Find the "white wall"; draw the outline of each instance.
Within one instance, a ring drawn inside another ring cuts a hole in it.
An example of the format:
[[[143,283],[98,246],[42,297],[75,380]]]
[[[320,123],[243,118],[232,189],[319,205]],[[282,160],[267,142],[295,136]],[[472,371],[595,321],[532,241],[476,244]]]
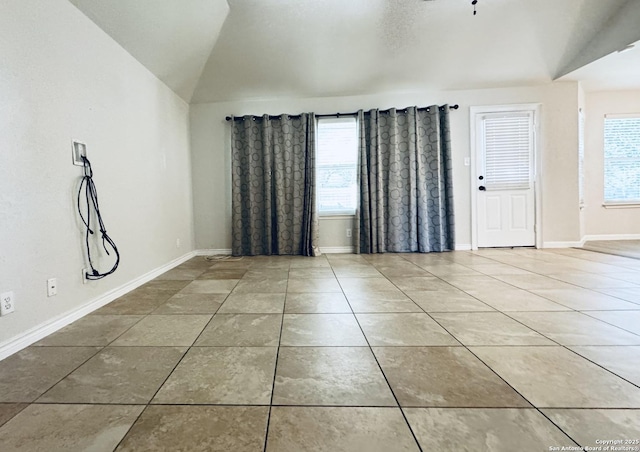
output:
[[[578,83],[566,82],[534,87],[528,87],[462,91],[407,93],[386,93],[362,96],[301,99],[279,99],[199,104],[191,104],[191,138],[193,163],[196,248],[229,249],[231,245],[230,219],[231,215],[230,190],[230,150],[229,129],[225,119],[226,115],[297,113],[307,111],[323,114],[354,111],[360,109],[399,107],[448,103],[460,105],[460,109],[451,113],[456,231],[456,241],[459,246],[471,244],[470,195],[470,168],[464,166],[464,157],[469,156],[469,106],[527,103],[542,103],[541,137],[543,184],[543,241],[551,245],[578,241],[580,237],[577,179],[577,134]],[[334,237],[321,237],[321,246],[341,246],[343,238],[341,232]],[[328,229],[321,226],[321,233]]]
[[[640,90],[620,91],[586,92],[586,99],[585,183],[585,198],[586,236],[602,236],[629,235],[640,235],[640,207],[608,209],[603,207],[604,197],[604,156],[603,152],[604,134],[604,115],[609,114],[617,114],[640,113]]]
[[[188,121],[190,107],[66,0],[3,0],[0,4],[0,236],[0,292],[14,290],[16,297],[16,312],[0,319],[0,347],[32,329],[42,325],[193,250],[192,208]],[[123,257],[118,272],[101,281],[82,285],[81,272],[84,267],[83,235],[74,203],[82,168],[71,165],[71,138],[86,142],[94,170],[102,211],[108,232],[118,245]],[[58,296],[51,298],[46,297],[46,278],[58,278]],[[176,238],[181,238],[182,247],[176,248]]]

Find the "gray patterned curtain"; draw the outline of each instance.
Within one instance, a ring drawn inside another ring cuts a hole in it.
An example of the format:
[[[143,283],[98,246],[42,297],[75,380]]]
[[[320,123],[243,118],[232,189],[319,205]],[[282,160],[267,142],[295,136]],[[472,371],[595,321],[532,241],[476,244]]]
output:
[[[311,113],[293,117],[283,116],[276,119],[268,116],[235,118],[231,119],[232,179],[232,250],[234,255],[319,255],[318,242],[318,219],[316,210],[315,179],[315,116]]]
[[[449,124],[449,107],[430,106],[428,110],[413,107],[402,110],[391,109],[387,113],[376,110],[358,113],[360,132],[359,166],[360,204],[356,217],[356,253],[417,252],[445,251],[454,249],[454,223],[452,169]]]

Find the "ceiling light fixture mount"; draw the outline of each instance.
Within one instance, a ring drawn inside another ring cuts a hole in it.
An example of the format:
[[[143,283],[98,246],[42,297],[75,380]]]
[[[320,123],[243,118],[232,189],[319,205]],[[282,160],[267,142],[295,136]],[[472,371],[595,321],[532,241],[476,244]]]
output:
[[[473,15],[475,16],[477,13],[476,6],[478,2],[478,0],[472,0],[471,4],[472,4],[474,9],[473,10]]]

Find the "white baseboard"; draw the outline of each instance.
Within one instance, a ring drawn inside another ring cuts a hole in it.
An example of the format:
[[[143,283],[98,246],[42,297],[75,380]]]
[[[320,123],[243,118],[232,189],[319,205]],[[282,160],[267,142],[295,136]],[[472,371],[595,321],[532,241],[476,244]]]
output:
[[[544,242],[542,248],[567,248],[580,247],[582,246],[584,242],[582,241],[560,241],[556,242]]]
[[[353,246],[342,246],[340,247],[320,247],[320,252],[324,254],[344,254],[346,253],[353,254],[355,250]]]
[[[455,250],[458,251],[468,251],[472,250],[472,248],[471,244],[456,244],[455,246]]]
[[[198,256],[223,255],[231,255],[233,250],[229,249],[200,249],[195,251],[195,255]]]
[[[65,313],[28,330],[21,334],[1,344],[0,345],[0,360],[1,360],[27,347],[92,312],[98,309],[147,282],[195,256],[196,252],[190,252],[125,284],[93,299],[87,303],[69,312]]]
[[[622,240],[640,240],[640,234],[602,234],[598,235],[584,235],[582,242],[591,241],[599,241]]]

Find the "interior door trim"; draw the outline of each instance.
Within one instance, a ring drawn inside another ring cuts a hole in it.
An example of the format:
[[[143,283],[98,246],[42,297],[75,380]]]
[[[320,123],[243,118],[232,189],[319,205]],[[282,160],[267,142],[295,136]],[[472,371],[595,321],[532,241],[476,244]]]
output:
[[[542,248],[542,222],[542,204],[541,161],[540,139],[541,103],[528,103],[526,104],[509,104],[486,106],[471,106],[469,114],[470,138],[470,163],[469,172],[471,207],[471,250],[478,250],[478,239],[477,198],[478,192],[476,188],[477,162],[478,145],[477,140],[477,122],[482,114],[518,111],[532,111],[534,115],[534,166],[535,216],[535,248]]]

